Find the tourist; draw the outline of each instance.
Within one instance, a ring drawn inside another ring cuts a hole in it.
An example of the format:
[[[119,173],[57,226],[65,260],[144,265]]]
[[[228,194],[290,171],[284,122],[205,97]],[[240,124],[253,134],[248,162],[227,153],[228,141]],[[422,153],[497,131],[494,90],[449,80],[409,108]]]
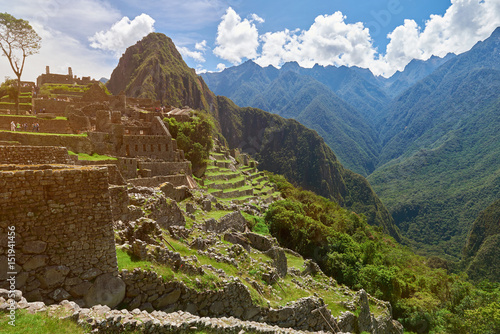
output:
[[[39,132],[39,123],[38,122],[35,124],[36,128],[36,132]]]
[[[20,131],[21,129],[21,124],[18,122],[16,126],[16,131]]]
[[[32,132],[35,132],[35,128],[36,128],[35,122],[33,122],[32,125]]]
[[[11,131],[16,131],[16,126],[14,122],[12,120],[10,124],[11,124]]]
[[[26,123],[24,123],[23,126],[25,132],[27,132],[28,124]]]

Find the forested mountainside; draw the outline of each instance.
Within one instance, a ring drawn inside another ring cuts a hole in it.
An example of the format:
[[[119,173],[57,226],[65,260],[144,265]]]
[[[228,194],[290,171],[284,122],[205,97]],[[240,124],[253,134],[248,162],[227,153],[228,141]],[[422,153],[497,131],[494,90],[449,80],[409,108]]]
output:
[[[366,216],[370,224],[380,226],[389,234],[397,240],[402,241],[398,230],[394,227],[392,218],[365,178],[343,167],[337,159],[335,155],[319,135],[293,120],[288,120],[273,114],[254,108],[241,108],[225,97],[218,97],[219,119],[223,135],[227,140],[230,147],[238,147],[256,157],[260,164],[260,168],[280,174],[302,186],[323,196],[332,198],[338,203]]]
[[[220,73],[206,73],[201,75],[217,95],[227,96],[239,106],[249,106],[265,110],[287,118],[293,118],[319,133],[345,166],[350,169],[365,176],[373,171],[378,162],[378,155],[381,149],[378,137],[374,128],[366,119],[368,115],[377,115],[385,104],[389,101],[383,92],[376,86],[377,82],[368,82],[355,70],[348,68],[324,67],[316,66],[310,70],[299,67],[297,63],[287,63],[279,70],[271,66],[263,68],[251,61],[247,61],[242,65],[227,69]]]
[[[446,255],[456,259],[460,256],[467,232],[477,215],[500,195],[500,161],[498,157],[500,150],[499,130],[500,126],[500,29],[496,29],[490,38],[477,44],[469,51],[453,58],[441,66],[432,74],[417,83],[392,101],[386,118],[380,125],[383,147],[379,157],[381,165],[368,179],[390,210],[397,224],[407,236],[413,240],[418,247],[427,253]]]
[[[425,61],[414,60],[402,71],[387,79],[373,76],[370,71],[354,67],[315,66],[310,69],[300,68],[297,63],[286,63],[280,70],[270,66],[263,68],[250,62],[216,73],[202,74],[210,88],[220,95],[226,95],[242,106],[265,106],[270,111],[293,118],[317,131],[347,167],[364,175],[369,174],[368,179],[404,233],[420,251],[457,260],[460,256],[468,230],[479,212],[498,197],[500,159],[496,159],[500,144],[498,139],[499,121],[498,99],[500,90],[499,79],[500,54],[499,49],[500,27],[489,38],[475,46],[469,51],[457,56],[450,54],[443,58],[433,57]],[[284,111],[290,102],[300,110],[290,113]],[[297,84],[293,95],[284,93],[294,88],[284,77]],[[310,86],[315,98],[308,98],[306,86]]]
[[[257,157],[261,164],[261,168],[278,173],[283,173],[291,182],[329,198],[336,200],[340,204],[355,209],[358,213],[366,215],[369,223],[380,226],[398,240],[402,240],[400,234],[387,210],[364,177],[358,176],[343,167],[332,151],[316,133],[301,124],[258,109],[240,108],[226,98],[217,98],[207,87],[202,78],[197,76],[185,63],[170,39],[162,34],[151,33],[135,45],[128,48],[107,84],[109,89],[114,92],[124,90],[127,95],[135,97],[149,97],[161,99],[165,105],[182,106],[186,105],[196,109],[208,111],[213,118],[215,125],[231,148],[238,148]],[[279,133],[285,137],[280,139],[275,135]],[[187,87],[187,91],[182,90]]]
[[[395,97],[412,86],[417,82],[423,79],[427,76],[433,73],[435,69],[456,56],[455,54],[450,53],[442,58],[435,56],[433,56],[426,61],[414,59],[406,65],[403,71],[398,71],[388,79],[381,77],[378,78],[384,85],[386,93],[391,97]]]
[[[500,200],[497,200],[480,213],[479,217],[475,220],[469,233],[464,251],[466,270],[469,276],[478,281],[485,279],[492,281],[500,282],[500,259],[497,252],[500,248]]]

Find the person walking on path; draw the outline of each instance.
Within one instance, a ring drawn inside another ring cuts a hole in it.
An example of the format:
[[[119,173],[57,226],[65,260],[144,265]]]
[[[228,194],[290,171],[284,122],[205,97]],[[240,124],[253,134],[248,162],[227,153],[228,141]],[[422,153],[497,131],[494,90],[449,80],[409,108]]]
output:
[[[16,126],[14,122],[15,121],[11,121],[10,126],[11,124],[11,131],[15,131],[16,130]]]

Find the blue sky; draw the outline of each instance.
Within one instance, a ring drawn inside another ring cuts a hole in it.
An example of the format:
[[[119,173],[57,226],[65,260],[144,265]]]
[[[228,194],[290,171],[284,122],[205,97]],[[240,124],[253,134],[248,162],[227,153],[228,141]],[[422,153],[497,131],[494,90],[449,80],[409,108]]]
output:
[[[368,68],[376,75],[390,76],[397,70],[402,70],[411,59],[428,59],[431,55],[444,56],[449,52],[460,53],[468,50],[478,41],[487,38],[500,23],[500,0],[358,0],[344,1],[334,0],[292,1],[252,0],[124,0],[120,1],[92,0],[0,0],[0,11],[28,20],[42,37],[41,53],[28,58],[23,80],[33,80],[49,65],[54,73],[65,73],[70,65],[77,76],[109,77],[124,50],[152,31],[161,32],[172,38],[187,64],[199,72],[218,71],[251,59],[263,66],[271,65],[279,67],[286,61],[297,61],[301,66],[309,67],[315,64],[357,66]],[[0,76],[13,76],[5,58],[0,58]]]

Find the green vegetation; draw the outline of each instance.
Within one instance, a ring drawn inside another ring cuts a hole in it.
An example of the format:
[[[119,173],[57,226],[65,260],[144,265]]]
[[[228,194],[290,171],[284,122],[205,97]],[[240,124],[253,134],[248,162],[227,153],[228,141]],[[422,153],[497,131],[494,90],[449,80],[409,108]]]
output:
[[[68,151],[69,156],[70,155],[74,155],[78,156],[78,160],[96,161],[105,160],[118,160],[116,159],[118,158],[105,155],[100,155],[96,153],[94,153],[91,155],[84,153],[77,153],[70,151]]]
[[[54,316],[49,315],[47,312],[40,312],[35,314],[31,314],[24,310],[16,310],[16,316],[15,327],[8,324],[10,320],[6,314],[0,312],[0,333],[5,334],[39,334],[43,333],[58,334],[84,334],[89,332],[90,328],[84,328],[77,325],[74,321],[68,320],[62,320]]]
[[[312,129],[316,130],[334,152],[345,167],[365,176],[374,170],[380,148],[378,136],[367,120],[371,120],[382,111],[389,100],[383,90],[375,84],[368,82],[353,70],[345,68],[316,66],[310,69],[302,68],[293,63],[288,63],[280,69],[259,66],[250,60],[239,66],[233,67],[231,71],[215,73],[205,73],[201,75],[216,95],[226,96],[240,106],[252,106],[288,118],[293,118]]]
[[[243,151],[253,153],[259,164],[260,169],[283,175],[297,185],[317,193],[366,216],[369,224],[379,226],[398,240],[402,240],[399,231],[395,226],[392,217],[364,178],[344,168],[337,159],[332,151],[318,134],[293,120],[286,120],[279,116],[255,108],[239,108],[226,97],[218,97],[219,115],[219,121],[222,133],[228,141],[229,147],[241,147]]]
[[[55,97],[59,94],[76,93],[84,93],[89,90],[92,84],[85,85],[69,84],[49,84],[45,83],[40,88],[39,95],[47,96],[51,97]]]
[[[192,162],[193,169],[197,169],[207,164],[208,156],[213,144],[211,135],[214,126],[209,117],[204,113],[199,112],[198,115],[191,117],[188,122],[178,122],[173,118],[167,118],[163,121],[168,121],[170,133],[177,142],[178,148],[183,150],[186,158]]]
[[[480,311],[486,324],[482,327],[496,328],[500,319],[500,313],[493,312],[494,307],[500,300],[500,285],[487,283],[475,287],[462,276],[449,275],[443,267],[447,264],[436,259],[429,259],[416,255],[409,249],[400,245],[392,238],[380,232],[379,228],[368,225],[365,217],[341,207],[337,204],[313,193],[295,188],[281,176],[272,175],[271,179],[278,187],[285,199],[272,204],[265,216],[265,221],[272,235],[276,237],[283,246],[295,250],[305,257],[314,259],[326,274],[354,289],[364,289],[373,296],[391,302],[393,309],[393,316],[401,322],[407,330],[418,332],[453,333],[467,333],[473,330],[473,315]]]
[[[149,98],[162,101],[162,103],[176,107],[182,107],[187,105],[194,109],[210,111],[215,97],[203,81],[199,79],[195,72],[187,66],[170,38],[160,33],[151,33],[125,51],[125,56],[129,61],[118,64],[116,75],[112,75],[106,85],[111,93],[118,95],[122,90],[129,96],[140,98]],[[117,75],[121,69],[126,76]],[[128,68],[134,70],[129,72]]]
[[[500,282],[500,260],[498,256],[498,249],[500,249],[500,226],[498,223],[500,220],[500,200],[497,200],[485,209],[474,222],[469,232],[467,242],[463,253],[464,257],[462,267],[468,273],[469,277],[477,281],[487,279],[491,281]]]
[[[34,119],[38,118],[37,116],[33,115],[16,115],[4,114],[0,114],[0,117],[13,117],[15,116],[16,118],[19,117],[33,118]],[[56,118],[52,118],[50,119],[59,120],[67,120],[67,117],[59,116],[54,117]],[[44,119],[43,117],[42,119]]]

